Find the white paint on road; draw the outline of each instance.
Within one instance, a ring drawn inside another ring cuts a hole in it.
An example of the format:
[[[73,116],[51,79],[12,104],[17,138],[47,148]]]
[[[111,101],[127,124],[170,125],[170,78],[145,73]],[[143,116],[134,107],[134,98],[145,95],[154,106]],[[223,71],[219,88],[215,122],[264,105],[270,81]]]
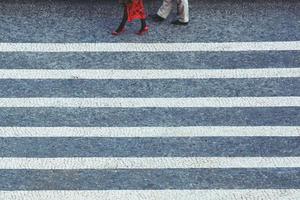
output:
[[[182,108],[191,107],[195,108],[206,107],[272,107],[300,107],[300,97],[205,97],[203,98],[0,98],[0,107],[57,107],[64,108],[62,107],[91,108],[146,108],[157,107]]]
[[[300,198],[300,189],[236,189],[232,190],[228,189],[213,189],[211,190],[97,190],[54,190],[24,191],[0,191],[0,199],[7,200],[78,200],[94,200],[98,199],[105,200],[176,200],[197,200],[201,199],[206,200],[295,200]]]
[[[201,168],[300,168],[300,157],[78,157],[56,158],[36,158],[2,157],[0,160],[0,169],[49,169],[53,170],[58,169],[111,169],[172,169]]]
[[[188,127],[0,127],[0,137],[4,138],[5,137],[138,137],[142,138],[147,137],[255,137],[259,136],[266,137],[300,137],[300,126],[190,126]]]
[[[300,51],[300,41],[270,41],[268,42],[231,42],[209,43],[0,43],[0,52],[196,52],[200,51],[207,52],[225,52],[248,51]]]
[[[254,69],[181,69],[165,70],[161,69],[151,70],[125,70],[103,69],[83,69],[61,70],[33,69],[0,69],[0,79],[207,79],[218,78],[223,79],[236,78],[277,78],[300,77],[300,68],[256,68]]]

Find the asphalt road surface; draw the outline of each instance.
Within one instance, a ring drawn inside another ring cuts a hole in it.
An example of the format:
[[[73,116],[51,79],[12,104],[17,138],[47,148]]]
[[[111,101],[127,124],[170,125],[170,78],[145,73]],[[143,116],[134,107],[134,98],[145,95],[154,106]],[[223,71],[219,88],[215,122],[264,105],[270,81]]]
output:
[[[176,8],[167,20],[159,24],[148,20],[151,32],[141,37],[134,34],[139,28],[139,21],[127,25],[127,32],[116,38],[109,33],[117,27],[122,15],[122,9],[117,1],[73,0],[66,1],[54,0],[37,1],[2,0],[0,6],[0,200],[45,200],[62,199],[67,200],[122,199],[235,200],[300,200],[300,1],[258,0],[190,0],[190,22],[188,26],[179,27],[169,24],[176,14]],[[145,2],[148,13],[154,13],[162,2],[154,0]]]

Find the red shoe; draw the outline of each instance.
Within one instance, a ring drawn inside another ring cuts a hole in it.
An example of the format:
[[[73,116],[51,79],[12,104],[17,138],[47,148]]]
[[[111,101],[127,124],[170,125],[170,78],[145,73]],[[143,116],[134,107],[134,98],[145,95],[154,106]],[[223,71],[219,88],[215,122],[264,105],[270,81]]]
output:
[[[147,26],[146,25],[143,29],[137,32],[136,33],[136,34],[141,36],[148,32],[149,31],[149,27]]]
[[[125,28],[122,28],[119,32],[115,31],[112,32],[112,35],[117,36],[125,32]]]

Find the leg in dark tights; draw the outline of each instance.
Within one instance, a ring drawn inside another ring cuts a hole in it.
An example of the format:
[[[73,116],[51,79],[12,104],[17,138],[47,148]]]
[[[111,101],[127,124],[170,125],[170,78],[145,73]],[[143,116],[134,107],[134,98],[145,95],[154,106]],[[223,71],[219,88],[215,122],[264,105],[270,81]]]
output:
[[[128,16],[126,4],[124,4],[124,11],[123,18],[119,26],[116,31],[117,32],[123,31],[121,30],[124,28],[128,18]]]
[[[146,20],[145,19],[141,19],[141,27],[140,31],[142,31],[146,26]]]

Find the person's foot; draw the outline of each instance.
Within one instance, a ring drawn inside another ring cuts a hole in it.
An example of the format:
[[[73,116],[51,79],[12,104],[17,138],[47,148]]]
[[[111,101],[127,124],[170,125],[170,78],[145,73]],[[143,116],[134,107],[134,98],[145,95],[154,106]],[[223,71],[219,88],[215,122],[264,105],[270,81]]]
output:
[[[182,26],[188,25],[188,22],[182,22],[179,20],[175,20],[171,22],[171,24],[176,25],[184,25]]]
[[[165,19],[158,15],[159,14],[155,14],[151,16],[152,20],[156,22],[161,22],[165,20]]]
[[[112,32],[112,35],[117,36],[125,32],[125,28],[122,28],[117,30]]]
[[[141,36],[148,32],[149,31],[149,27],[147,26],[146,26],[137,32],[136,33],[136,34]]]

